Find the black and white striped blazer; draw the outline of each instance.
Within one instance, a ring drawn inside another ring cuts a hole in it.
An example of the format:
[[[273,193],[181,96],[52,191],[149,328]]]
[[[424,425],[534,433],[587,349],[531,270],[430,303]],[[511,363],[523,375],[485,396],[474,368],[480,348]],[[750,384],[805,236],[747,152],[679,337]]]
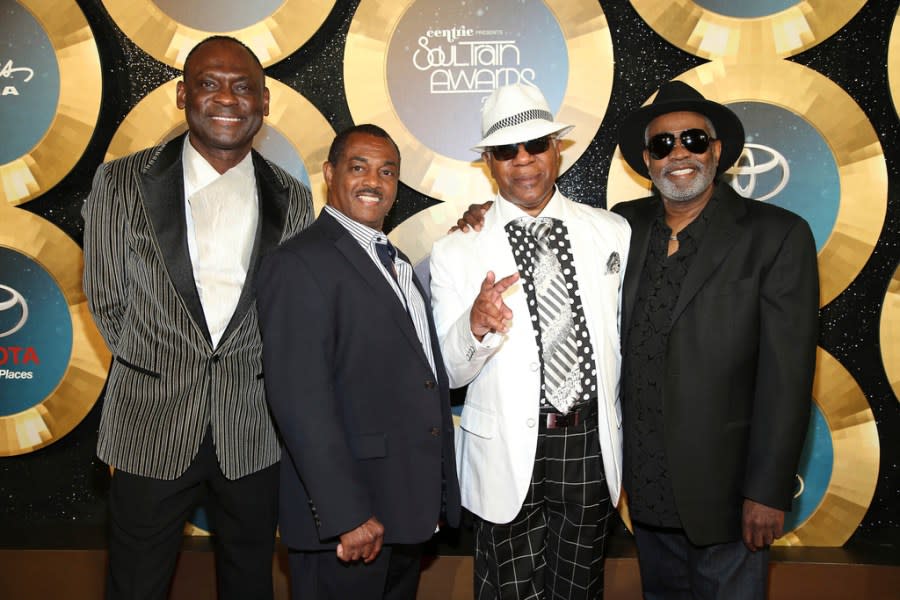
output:
[[[211,429],[220,467],[231,480],[270,466],[279,460],[281,449],[265,401],[254,279],[262,256],[305,227],[314,219],[310,191],[284,171],[253,151],[260,214],[250,266],[236,310],[217,347],[214,351],[193,277],[186,236],[182,158],[183,135],[169,142],[99,166],[84,208],[84,288],[93,317],[114,357],[105,393],[98,443],[98,456],[112,467],[143,476],[171,480],[183,474],[197,452],[207,426]]]

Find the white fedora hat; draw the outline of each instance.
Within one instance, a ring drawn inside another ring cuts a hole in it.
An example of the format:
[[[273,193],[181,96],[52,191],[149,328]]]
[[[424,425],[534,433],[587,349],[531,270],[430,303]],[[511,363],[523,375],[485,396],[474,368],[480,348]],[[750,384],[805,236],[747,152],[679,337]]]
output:
[[[482,140],[471,149],[481,152],[493,146],[524,142],[552,134],[563,135],[575,126],[555,122],[548,103],[539,89],[532,85],[519,83],[501,87],[494,90],[484,103],[482,110]]]

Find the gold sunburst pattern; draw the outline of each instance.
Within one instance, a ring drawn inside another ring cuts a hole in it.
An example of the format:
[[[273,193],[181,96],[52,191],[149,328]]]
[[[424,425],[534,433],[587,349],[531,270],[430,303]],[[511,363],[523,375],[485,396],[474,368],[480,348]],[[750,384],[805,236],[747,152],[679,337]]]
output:
[[[80,8],[75,2],[55,3],[34,0],[15,0],[18,4],[26,9],[44,31],[49,39],[58,69],[58,100],[55,113],[47,129],[37,143],[22,155],[0,165],[0,204],[15,206],[31,200],[59,183],[71,170],[82,156],[95,130],[101,102],[102,79],[98,49],[92,32]],[[30,104],[24,103],[17,109],[23,112],[15,117],[22,122],[33,123]],[[38,81],[47,74],[35,72]],[[4,62],[4,68],[20,68]]]
[[[818,253],[820,280],[820,302],[823,307],[844,290],[860,272],[870,257],[884,224],[887,210],[887,170],[882,146],[874,129],[863,111],[846,92],[832,81],[813,70],[789,61],[773,60],[753,65],[730,66],[717,61],[702,65],[684,73],[677,78],[693,86],[706,97],[725,104],[750,101],[770,104],[790,111],[805,120],[822,136],[833,156],[839,178],[840,202],[831,232]],[[617,148],[609,172],[607,205],[611,206],[621,201],[649,195],[650,182],[634,173],[627,165]],[[766,72],[768,77],[757,77],[758,72]]]
[[[50,277],[52,290],[22,300],[31,303],[32,319],[41,303],[49,302],[47,297],[60,293],[66,304],[53,314],[67,314],[71,330],[71,353],[59,379],[43,399],[12,414],[0,415],[0,456],[24,454],[46,446],[62,438],[78,425],[95,404],[103,388],[109,369],[110,355],[91,318],[81,284],[83,257],[80,247],[53,224],[25,210],[0,206],[0,248],[31,264],[21,275],[28,278],[30,272],[45,271]],[[36,343],[36,354],[58,343],[57,339],[43,336]],[[50,332],[68,330],[68,324],[59,323],[57,327],[48,327],[48,323],[34,323]],[[13,336],[0,338],[0,345],[6,346]],[[35,384],[43,376],[38,374],[34,376]],[[7,398],[19,404],[19,398]],[[2,277],[0,284],[8,281]]]
[[[159,61],[181,70],[188,52],[200,41],[213,34],[225,34],[239,39],[250,47],[266,67],[279,61],[294,52],[307,42],[323,23],[334,6],[335,0],[285,0],[270,14],[261,14],[258,21],[245,27],[228,31],[217,31],[209,29],[192,27],[173,18],[151,0],[102,0],[109,14],[123,32],[142,49]],[[213,0],[195,0],[190,4],[201,22],[204,11],[221,11],[220,3]]]

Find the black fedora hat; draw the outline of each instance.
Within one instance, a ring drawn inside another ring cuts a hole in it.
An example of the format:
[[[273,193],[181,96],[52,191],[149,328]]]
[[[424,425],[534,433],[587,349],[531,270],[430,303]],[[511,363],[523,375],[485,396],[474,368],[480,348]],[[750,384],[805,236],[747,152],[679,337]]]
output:
[[[717,174],[724,172],[740,157],[744,143],[744,129],[737,115],[724,105],[706,99],[695,89],[682,81],[670,81],[662,86],[651,104],[639,108],[626,117],[619,129],[619,145],[624,158],[631,168],[644,177],[650,178],[643,156],[645,146],[644,137],[647,125],[655,118],[668,113],[684,111],[695,112],[706,116],[712,123],[716,131],[716,138],[721,141],[722,147],[717,170]]]

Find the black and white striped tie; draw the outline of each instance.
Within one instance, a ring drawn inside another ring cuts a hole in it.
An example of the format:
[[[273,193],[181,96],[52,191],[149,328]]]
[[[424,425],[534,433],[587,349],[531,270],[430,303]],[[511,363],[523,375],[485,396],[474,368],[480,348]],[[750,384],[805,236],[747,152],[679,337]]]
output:
[[[569,286],[559,260],[551,248],[550,239],[554,234],[555,221],[548,218],[537,218],[525,224],[526,231],[534,238],[536,245],[532,274],[541,339],[545,389],[545,399],[564,414],[577,399],[581,389],[581,371],[578,360],[578,350],[574,322],[573,300],[569,292]]]

